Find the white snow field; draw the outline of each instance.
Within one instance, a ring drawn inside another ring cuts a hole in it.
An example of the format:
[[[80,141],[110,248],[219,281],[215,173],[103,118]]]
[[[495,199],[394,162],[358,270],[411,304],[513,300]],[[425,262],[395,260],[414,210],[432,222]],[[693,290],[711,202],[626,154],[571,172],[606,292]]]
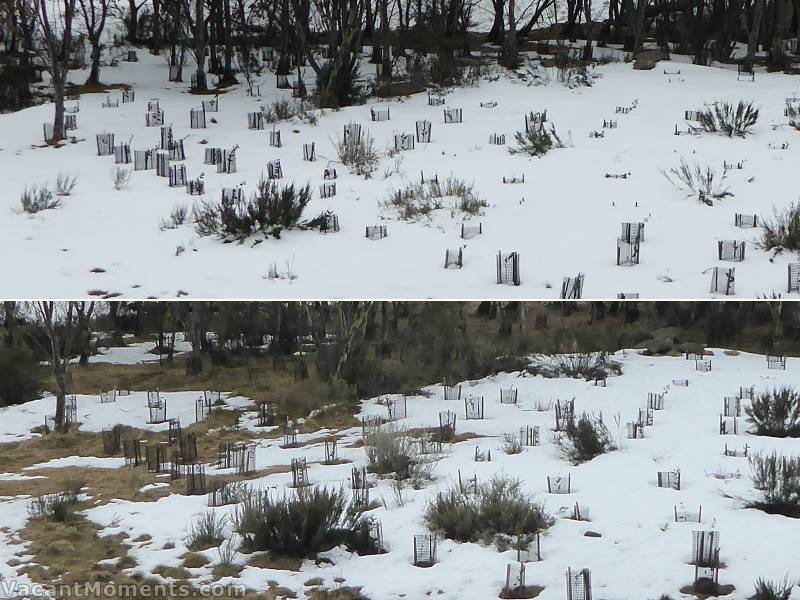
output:
[[[219,96],[219,113],[207,112],[207,129],[190,129],[190,109],[213,97],[189,95],[188,84],[169,84],[164,59],[139,50],[140,61],[102,69],[104,82],[132,84],[136,101],[104,109],[105,93],[81,97],[74,142],[55,149],[43,145],[42,124],[52,120],[51,104],[0,116],[0,171],[3,183],[0,212],[4,259],[1,271],[6,296],[19,298],[88,296],[230,298],[558,298],[564,277],[585,273],[583,298],[612,298],[621,292],[645,298],[711,298],[711,267],[735,267],[735,296],[749,298],[787,291],[787,265],[797,259],[786,252],[776,257],[753,244],[759,230],[735,227],[736,213],[765,217],[797,200],[795,165],[800,147],[784,113],[785,100],[799,91],[795,76],[757,72],[754,82],[738,80],[735,68],[692,66],[677,58],[650,71],[634,71],[630,63],[619,62],[597,67],[594,86],[571,89],[553,78],[548,85],[532,86],[501,73],[499,80],[452,90],[443,106],[429,106],[426,94],[323,113],[315,127],[298,120],[277,123],[283,146],[269,147],[269,124],[264,131],[248,130],[247,114],[292,91],[276,89],[275,75],[264,71],[260,98],[247,97],[244,85],[235,86]],[[280,159],[286,183],[311,184],[314,197],[303,215],[308,220],[329,209],[338,215],[340,232],[285,231],[279,239],[254,237],[239,245],[197,235],[191,222],[167,231],[158,228],[176,206],[220,200],[222,188],[242,185],[249,196],[272,159]],[[187,179],[204,175],[206,195],[191,196],[151,170],[133,172],[128,188],[115,192],[112,183],[113,156],[97,156],[96,134],[113,133],[117,144],[130,141],[131,151],[155,148],[159,142],[159,127],[146,128],[145,115],[149,99],[157,97],[176,138],[184,139]],[[451,210],[452,199],[428,216],[408,223],[382,204],[394,192],[421,177],[452,177],[470,182],[489,205],[466,223],[482,227],[482,235],[461,239],[462,213]],[[392,145],[395,133],[414,133],[418,119],[432,122],[432,139],[394,157],[384,156],[370,180],[350,173],[338,161],[333,143],[349,122],[361,123],[381,151]],[[734,102],[753,101],[762,111],[751,136],[733,139],[713,134],[674,136],[675,125],[686,131],[685,112],[719,100]],[[742,163],[742,170],[728,170],[726,183],[734,194],[709,207],[671,185],[660,171],[679,166],[681,158],[723,172],[723,163]],[[526,113],[542,110],[569,146],[538,158],[508,154],[516,131],[524,129]],[[78,176],[77,187],[59,208],[30,215],[19,210],[21,191],[35,184],[54,183],[58,173]],[[622,222],[646,222],[638,266],[616,266],[616,246]],[[521,286],[497,285],[497,252],[519,252]],[[236,174],[220,174],[204,161],[205,149],[238,147]],[[721,239],[747,242],[744,262],[720,262],[717,244]],[[325,166],[337,168],[336,196],[319,198]],[[445,250],[463,248],[463,269],[444,269]],[[387,225],[388,237],[373,242],[364,236],[366,225]],[[444,108],[463,109],[463,124],[444,124]],[[370,122],[370,108],[390,108],[390,121]],[[314,142],[317,162],[303,161],[303,145]],[[505,134],[506,146],[489,145],[490,134]],[[525,176],[524,184],[502,184],[502,178]],[[603,130],[603,120],[618,120],[618,127]],[[76,71],[70,78],[81,83],[86,72]],[[120,90],[108,94],[113,101],[121,98]],[[589,138],[592,131],[604,132],[603,138]],[[615,109],[636,105],[628,114]]]
[[[723,397],[736,395],[740,387],[755,387],[756,392],[796,383],[800,359],[788,359],[786,371],[768,370],[764,356],[730,353],[714,348],[710,372],[695,371],[695,362],[681,357],[651,357],[618,351],[614,358],[622,363],[623,375],[610,377],[606,388],[577,379],[547,379],[510,372],[461,385],[463,395],[485,398],[485,419],[466,420],[462,401],[444,401],[441,384],[424,389],[425,395],[407,398],[407,416],[397,424],[406,427],[436,426],[439,411],[452,410],[457,414],[457,434],[474,434],[464,441],[448,445],[433,469],[434,480],[418,490],[406,488],[402,507],[387,480],[375,480],[369,496],[381,505],[368,513],[381,521],[387,554],[361,557],[339,549],[327,553],[330,565],[305,561],[300,572],[245,566],[239,578],[221,580],[262,591],[269,580],[301,593],[305,582],[313,577],[323,578],[325,586],[363,586],[363,593],[374,600],[435,597],[443,600],[496,598],[504,583],[506,566],[516,560],[516,551],[499,552],[494,546],[438,540],[438,563],[429,569],[412,566],[412,537],[427,532],[422,516],[429,499],[457,481],[459,469],[464,479],[475,475],[480,483],[500,474],[521,479],[524,489],[542,501],[557,521],[541,539],[542,561],[526,563],[527,584],[542,586],[541,600],[564,599],[566,568],[591,569],[594,598],[642,600],[668,594],[674,598],[691,598],[678,590],[693,581],[694,569],[690,564],[693,530],[720,532],[720,583],[737,588],[728,598],[749,598],[756,577],[780,579],[787,573],[798,576],[800,521],[742,507],[754,495],[746,458],[724,456],[724,448],[741,450],[747,444],[751,453],[776,450],[789,456],[800,452],[797,440],[753,436],[742,417],[737,435],[719,435]],[[138,571],[149,574],[158,565],[181,565],[188,529],[205,510],[229,516],[236,506],[208,508],[206,497],[173,494],[151,502],[114,501],[85,511],[86,516],[101,528],[101,536],[124,532]],[[359,427],[338,432],[339,457],[351,463],[324,466],[323,432],[305,437],[300,448],[281,449],[282,439],[257,439],[256,469],[290,464],[290,458],[306,457],[312,484],[349,487],[351,468],[366,465]],[[620,449],[575,467],[566,462],[552,442],[554,412],[547,403],[575,398],[575,412],[602,413]],[[650,392],[665,393],[663,409],[655,411],[653,425],[645,428],[645,439],[625,440],[625,422],[635,421]],[[41,421],[49,407],[43,402],[0,411],[0,420],[8,431],[24,437],[31,424],[25,415],[36,413]],[[124,412],[132,416],[125,422],[143,427],[141,395],[118,399],[118,412],[93,419],[86,428],[114,425]],[[523,426],[540,426],[541,444],[507,456],[501,449],[505,434],[514,434]],[[256,475],[249,482],[256,488],[292,495],[290,473]],[[24,501],[4,498],[0,509],[12,533],[25,523]],[[547,494],[547,475],[569,474],[571,494]],[[657,472],[681,470],[681,490],[658,488]],[[211,568],[220,560],[216,548],[202,552],[213,562],[207,567],[191,570],[197,584],[211,581]],[[363,402],[359,416],[386,415],[385,396]],[[702,506],[702,523],[676,522],[675,511],[696,512]],[[575,521],[559,515],[572,509],[577,501],[591,521]],[[515,387],[518,391],[517,405],[499,404],[500,390]],[[491,452],[491,462],[474,462],[475,447]],[[238,552],[236,562],[244,566],[249,557]],[[688,387],[673,386],[673,380],[688,379]],[[79,413],[94,412],[80,407],[92,400],[80,398]],[[236,533],[229,533],[234,547],[238,544]],[[585,537],[587,531],[599,533],[600,537]]]

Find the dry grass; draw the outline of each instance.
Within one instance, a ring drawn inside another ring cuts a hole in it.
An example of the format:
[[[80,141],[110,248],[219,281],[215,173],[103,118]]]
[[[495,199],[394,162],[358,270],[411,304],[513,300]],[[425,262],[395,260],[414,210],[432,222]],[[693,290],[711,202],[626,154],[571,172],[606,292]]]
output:
[[[302,560],[295,558],[273,558],[269,552],[254,552],[248,560],[247,564],[258,568],[280,570],[286,570],[299,572],[302,565]]]
[[[104,363],[93,363],[84,367],[71,368],[72,381],[71,393],[96,394],[100,391],[120,387],[141,390],[157,388],[162,392],[209,389],[227,390],[236,395],[241,395],[257,401],[279,401],[286,386],[294,382],[292,369],[274,370],[270,358],[254,356],[238,358],[236,366],[224,367],[212,365],[210,357],[203,357],[203,373],[194,377],[186,374],[186,358],[179,356],[170,361],[133,365],[115,365]],[[47,381],[46,385],[52,391],[52,381]]]
[[[19,535],[24,541],[31,542],[27,552],[34,555],[34,565],[24,567],[22,571],[28,574],[33,580],[44,583],[60,582],[69,583],[91,581],[110,581],[120,574],[121,566],[131,566],[131,560],[123,543],[124,537],[120,535],[98,538],[98,528],[79,515],[68,523],[60,523],[42,519],[31,520]],[[98,561],[120,557],[121,562],[114,566],[97,566]]]
[[[98,538],[98,529],[83,517],[79,516],[67,524],[41,520],[32,520],[20,533],[21,540],[31,545],[22,553],[33,555],[32,564],[22,568],[22,572],[27,573],[33,581],[45,584],[55,583],[112,582],[122,585],[137,585],[159,583],[154,579],[145,577],[140,574],[127,575],[122,571],[136,566],[135,562],[128,554],[124,544],[125,534]],[[214,597],[224,600],[244,599],[249,600],[275,600],[279,597],[286,598],[296,598],[296,594],[291,590],[270,582],[268,589],[262,593],[249,589],[244,597],[227,594]],[[153,571],[185,583],[191,576],[185,567],[172,567],[160,566]],[[116,564],[104,566],[96,565],[99,560],[118,558]],[[103,595],[105,600],[125,600],[114,596]],[[91,594],[88,599],[93,600]]]

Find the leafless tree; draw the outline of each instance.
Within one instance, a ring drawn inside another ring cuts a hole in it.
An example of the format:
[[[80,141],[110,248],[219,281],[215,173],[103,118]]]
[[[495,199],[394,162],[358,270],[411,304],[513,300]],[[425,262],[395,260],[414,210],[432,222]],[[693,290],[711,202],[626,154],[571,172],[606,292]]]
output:
[[[128,40],[135,45],[139,40],[138,36],[139,12],[145,4],[147,0],[142,0],[138,2],[135,0],[128,0],[128,12],[127,16],[128,36]],[[171,1],[177,2],[180,0],[172,0]]]
[[[75,349],[79,356],[79,366],[84,367],[89,364],[89,358],[91,351],[92,324],[95,306],[95,302],[78,302],[75,304],[76,324],[76,347]]]
[[[87,37],[91,45],[91,64],[90,73],[86,81],[87,85],[100,85],[99,76],[102,47],[101,40],[109,10],[111,0],[78,0],[78,10],[83,19],[86,30]]]
[[[754,0],[752,8],[752,11],[743,11],[743,15],[744,27],[747,34],[747,55],[745,61],[746,65],[752,65],[757,48],[759,36],[761,29],[765,5],[765,0]],[[748,14],[752,14],[752,17],[748,17]]]
[[[188,27],[191,32],[191,44],[189,48],[195,59],[196,65],[194,91],[203,92],[208,90],[207,79],[205,67],[208,49],[207,27],[210,16],[206,16],[205,5],[205,0],[194,0],[194,8],[193,15],[191,10],[187,8],[185,15]]]
[[[66,82],[69,71],[73,21],[75,14],[76,0],[56,0],[52,2],[53,12],[47,7],[52,3],[48,0],[35,0],[39,22],[40,44],[42,51],[41,55],[46,69],[49,73],[54,90],[55,112],[52,136],[49,142],[56,143],[64,139],[64,103]]]
[[[33,308],[47,339],[48,344],[47,351],[52,372],[56,387],[56,399],[55,426],[62,431],[66,426],[64,413],[68,379],[68,372],[76,328],[76,302],[37,301],[33,303]]]

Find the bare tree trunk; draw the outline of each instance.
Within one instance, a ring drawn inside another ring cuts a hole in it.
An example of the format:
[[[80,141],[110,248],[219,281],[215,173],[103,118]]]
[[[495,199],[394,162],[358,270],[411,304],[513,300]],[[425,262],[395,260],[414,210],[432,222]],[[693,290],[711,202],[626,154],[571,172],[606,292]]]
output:
[[[769,61],[770,66],[784,68],[788,65],[784,50],[784,38],[786,30],[791,21],[792,13],[792,9],[791,0],[774,0],[774,10],[775,8],[772,38],[770,46]]]
[[[153,8],[153,27],[151,45],[151,52],[155,55],[159,55],[160,53],[162,41],[161,28],[161,0],[152,0]]]
[[[139,5],[136,4],[136,0],[129,0],[128,3],[129,7],[128,22],[128,40],[133,44],[138,44],[138,17]]]
[[[74,332],[74,313],[76,304],[72,301],[65,304],[50,301],[39,301],[34,304],[34,308],[41,323],[45,334],[48,339],[48,349],[51,367],[56,387],[56,407],[54,420],[57,429],[63,432],[66,428],[65,415],[65,406],[67,389],[68,371],[71,355]],[[60,308],[63,313],[63,323],[58,314]]]
[[[207,48],[205,12],[205,0],[195,0],[195,18],[194,41],[194,54],[197,65],[196,70],[196,79],[194,91],[204,92],[208,90],[205,67]]]
[[[75,12],[76,0],[61,0],[59,7],[62,15],[52,21],[47,1],[39,1],[37,15],[42,35],[42,41],[45,48],[44,56],[46,67],[50,73],[54,90],[55,111],[52,136],[49,142],[56,143],[64,139],[64,101],[66,80],[69,70],[71,45],[72,41],[72,24]]]
[[[591,61],[593,56],[593,30],[592,7],[592,0],[584,0],[583,6],[584,10],[585,23],[586,33],[585,32],[586,42],[584,48],[582,57],[584,61]]]
[[[380,4],[382,60],[382,72],[381,76],[382,84],[385,93],[390,93],[392,81],[391,50],[389,39],[388,0],[379,0]]]
[[[237,83],[237,79],[233,70],[233,51],[232,18],[231,13],[230,0],[223,0],[224,20],[224,27],[223,31],[224,39],[224,66],[222,79],[224,83],[229,84]],[[242,58],[246,61],[246,56]]]
[[[496,44],[503,44],[505,41],[505,19],[504,15],[505,11],[504,0],[492,0],[491,4],[494,12],[493,24],[487,36],[487,41]]]
[[[517,25],[515,9],[516,0],[508,0],[508,31],[505,37],[504,50],[504,66],[509,69],[516,69],[519,64],[517,37]]]
[[[748,45],[748,49],[745,64],[751,66],[753,63],[758,44],[759,36],[764,12],[765,0],[755,0],[753,8],[753,16],[752,23],[748,25],[747,29]]]

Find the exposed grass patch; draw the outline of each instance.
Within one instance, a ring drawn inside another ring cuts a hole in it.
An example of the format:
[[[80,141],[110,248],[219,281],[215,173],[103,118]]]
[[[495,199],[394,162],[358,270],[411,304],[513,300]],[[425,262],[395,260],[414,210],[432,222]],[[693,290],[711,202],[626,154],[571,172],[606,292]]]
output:
[[[182,566],[186,569],[200,568],[205,566],[209,564],[210,560],[203,555],[199,553],[195,552],[190,552],[183,557]]]

